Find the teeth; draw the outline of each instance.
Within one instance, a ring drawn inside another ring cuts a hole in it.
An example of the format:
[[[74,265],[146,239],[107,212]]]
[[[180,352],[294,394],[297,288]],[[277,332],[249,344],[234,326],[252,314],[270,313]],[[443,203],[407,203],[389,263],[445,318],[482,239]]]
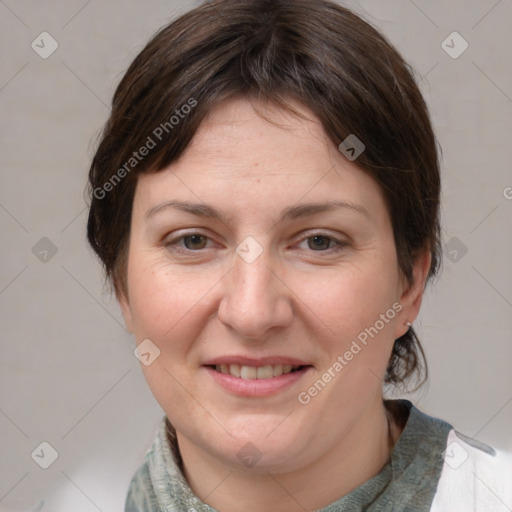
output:
[[[257,368],[255,367],[245,366],[241,366],[240,373],[241,378],[244,379],[256,379],[257,377]]]
[[[275,377],[279,376],[283,374],[283,365],[279,364],[273,366],[273,376]]]
[[[226,365],[229,369],[228,373],[229,373],[233,376],[237,377],[241,377],[241,369],[240,365],[234,364],[230,365]]]
[[[271,365],[266,365],[268,366],[258,367],[257,370],[257,379],[265,379],[272,378],[273,376],[273,369]]]
[[[300,368],[300,366],[284,365],[279,364],[273,365],[268,365],[260,367],[256,367],[233,364],[230,365],[222,364],[220,365],[216,365],[215,369],[221,373],[244,379],[267,379],[289,373],[293,370]]]

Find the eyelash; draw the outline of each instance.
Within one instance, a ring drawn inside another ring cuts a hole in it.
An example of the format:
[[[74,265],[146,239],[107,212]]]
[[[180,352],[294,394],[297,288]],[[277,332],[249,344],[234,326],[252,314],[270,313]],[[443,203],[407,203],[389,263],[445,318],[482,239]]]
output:
[[[177,244],[189,237],[196,236],[200,236],[210,240],[210,237],[200,232],[193,232],[187,233],[168,241],[165,241],[163,245],[168,249],[184,254],[199,253],[208,249],[206,248],[195,250],[181,247]],[[321,233],[314,233],[300,240],[300,243],[316,237],[321,237],[326,239],[335,244],[335,246],[325,250],[309,250],[314,253],[325,253],[329,254],[340,251],[349,245],[347,242],[339,240],[329,235],[319,232]]]

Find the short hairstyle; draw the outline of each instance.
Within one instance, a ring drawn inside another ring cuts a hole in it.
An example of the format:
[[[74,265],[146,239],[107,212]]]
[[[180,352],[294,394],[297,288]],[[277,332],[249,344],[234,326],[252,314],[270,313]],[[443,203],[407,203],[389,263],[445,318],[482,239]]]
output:
[[[88,241],[103,263],[106,274],[116,291],[126,293],[126,266],[132,207],[138,175],[162,170],[178,159],[190,143],[206,115],[222,101],[237,96],[254,97],[293,111],[288,100],[298,101],[317,116],[330,140],[337,146],[350,135],[355,135],[366,147],[354,163],[376,180],[384,194],[392,223],[399,267],[407,282],[411,283],[413,265],[419,254],[429,250],[432,256],[428,279],[436,274],[440,259],[439,199],[440,195],[439,155],[427,107],[416,83],[413,71],[384,36],[353,12],[328,0],[212,0],[194,8],[160,30],[137,56],[121,80],[114,94],[110,116],[104,128],[89,171],[89,196]],[[423,350],[414,331],[410,329],[395,341],[385,377],[385,383],[403,384],[414,374],[428,376]]]

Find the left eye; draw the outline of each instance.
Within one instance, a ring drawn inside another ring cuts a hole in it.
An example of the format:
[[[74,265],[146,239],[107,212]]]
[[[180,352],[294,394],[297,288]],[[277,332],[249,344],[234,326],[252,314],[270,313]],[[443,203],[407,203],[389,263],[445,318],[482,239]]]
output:
[[[183,241],[185,248],[189,250],[193,250],[204,249],[206,246],[208,239],[205,235],[197,234],[185,235],[176,241]]]
[[[336,245],[341,245],[341,243],[330,237],[323,235],[315,235],[304,239],[301,243],[306,242],[309,249],[316,251],[323,251],[331,249]]]

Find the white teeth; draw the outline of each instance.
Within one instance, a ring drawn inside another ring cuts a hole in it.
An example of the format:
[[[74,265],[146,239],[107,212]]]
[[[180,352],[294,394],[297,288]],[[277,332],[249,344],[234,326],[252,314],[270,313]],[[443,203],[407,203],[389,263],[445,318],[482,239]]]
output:
[[[245,366],[241,366],[240,373],[240,377],[243,379],[256,379],[257,377],[257,368],[255,367]]]
[[[279,376],[283,374],[283,365],[279,364],[273,366],[273,376],[275,377]]]
[[[229,368],[229,373],[233,376],[237,377],[241,377],[241,369],[240,365],[234,364],[230,364],[232,365],[227,365]]]
[[[266,365],[268,366],[258,367],[257,370],[257,378],[260,379],[265,379],[272,378],[273,376],[273,369],[271,365]]]
[[[234,364],[228,365],[223,364],[214,366],[216,370],[224,374],[228,374],[232,376],[244,379],[267,379],[280,376],[289,373],[293,370],[300,368],[300,366],[284,365],[280,364],[272,365],[268,365],[260,367],[256,367]]]

